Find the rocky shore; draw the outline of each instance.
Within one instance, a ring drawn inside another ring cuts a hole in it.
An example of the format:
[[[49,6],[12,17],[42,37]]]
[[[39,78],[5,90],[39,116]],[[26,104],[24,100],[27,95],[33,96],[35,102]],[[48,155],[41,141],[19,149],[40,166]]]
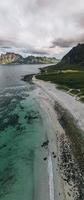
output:
[[[31,83],[32,81],[32,79],[35,74],[29,74],[24,76],[20,79],[23,81]]]

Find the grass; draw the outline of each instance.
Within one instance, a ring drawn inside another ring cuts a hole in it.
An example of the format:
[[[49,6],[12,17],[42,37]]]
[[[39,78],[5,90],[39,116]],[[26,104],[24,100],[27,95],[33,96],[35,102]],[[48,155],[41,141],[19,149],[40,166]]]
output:
[[[83,102],[84,102],[84,96],[82,97],[80,97],[80,101]]]
[[[68,91],[70,89],[66,86],[62,85],[57,85],[56,88],[58,88],[60,90]]]
[[[63,69],[59,69],[54,66],[45,68],[42,70],[41,69],[41,73],[36,76],[37,79],[41,79],[45,81],[49,81],[58,85],[58,89],[62,89],[67,91],[70,90],[70,94],[75,95],[77,95],[82,102],[84,102],[84,96],[83,98],[84,94],[84,71],[80,66],[80,70],[79,71],[78,66],[72,69],[72,67],[68,69],[67,69],[63,67]]]

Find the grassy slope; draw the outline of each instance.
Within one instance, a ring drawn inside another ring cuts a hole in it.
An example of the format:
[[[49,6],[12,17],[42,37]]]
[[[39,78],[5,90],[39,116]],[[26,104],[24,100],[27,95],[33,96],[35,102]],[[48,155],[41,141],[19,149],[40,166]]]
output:
[[[38,79],[41,79],[47,81],[52,81],[50,82],[58,84],[58,88],[61,89],[69,90],[70,88],[70,92],[72,95],[76,95],[81,101],[84,101],[84,67],[82,66],[59,66],[59,65],[58,63],[56,67],[56,65],[54,66],[47,67],[44,69],[40,71],[42,72],[38,75],[37,76]]]

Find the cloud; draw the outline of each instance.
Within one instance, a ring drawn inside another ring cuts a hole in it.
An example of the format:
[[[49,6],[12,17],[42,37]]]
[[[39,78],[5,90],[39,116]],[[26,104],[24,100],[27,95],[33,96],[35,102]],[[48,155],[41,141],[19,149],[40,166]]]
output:
[[[51,44],[50,48],[55,48],[57,46],[64,48],[67,48],[72,47],[78,44],[79,43],[84,43],[84,33],[82,34],[81,34],[75,37],[74,36],[71,38],[64,38],[66,39],[62,38],[59,38],[55,40],[52,41],[52,46]]]
[[[43,56],[49,56],[49,54],[46,50],[36,49],[30,47],[28,48],[19,47],[11,46],[13,47],[5,46],[1,46],[0,49],[0,54],[3,54],[1,53],[5,54],[7,52],[14,52],[19,54],[23,56],[24,57],[28,56],[28,55]]]
[[[84,11],[83,13],[81,12],[82,13],[78,13],[74,16],[74,20],[76,24],[80,29],[84,30]]]
[[[59,38],[57,39],[52,41],[52,46],[51,44],[50,48],[55,48],[57,46],[64,48],[68,48],[74,45],[75,41],[73,39],[69,39]]]
[[[2,0],[4,1],[0,1],[0,46],[7,46],[11,49],[13,47],[17,48],[17,50],[20,49],[24,49],[22,48],[29,50],[26,52],[30,53],[35,54],[35,51],[38,54],[45,55],[50,54],[51,56],[55,55],[59,56],[59,57],[63,55],[63,52],[65,52],[69,50],[69,48],[76,44],[80,42],[84,42],[84,36],[83,38],[84,32],[84,0],[52,0],[54,1],[48,0],[31,0],[33,1],[27,0]]]

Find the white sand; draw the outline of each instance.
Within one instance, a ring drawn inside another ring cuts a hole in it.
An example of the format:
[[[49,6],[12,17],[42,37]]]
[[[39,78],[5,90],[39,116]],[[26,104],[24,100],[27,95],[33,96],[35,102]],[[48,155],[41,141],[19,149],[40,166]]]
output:
[[[60,152],[59,147],[60,149],[59,144],[60,136],[65,134],[63,129],[60,124],[58,120],[58,118],[53,106],[54,106],[54,102],[57,101],[58,102],[72,114],[77,121],[78,125],[82,126],[82,130],[84,127],[84,105],[81,103],[76,101],[73,97],[68,94],[57,89],[56,89],[54,85],[40,80],[35,80],[37,79],[33,78],[33,81],[37,87],[36,87],[34,99],[35,97],[44,113],[43,123],[45,124],[46,130],[46,135],[49,140],[48,153],[48,157],[47,161],[48,169],[47,173],[48,177],[48,188],[49,188],[46,192],[46,193],[49,192],[49,199],[52,200],[73,200],[75,199],[73,189],[73,183],[71,186],[63,180],[61,172],[59,166]],[[56,158],[53,158],[52,152],[54,152],[56,156]],[[45,187],[45,185],[43,186],[42,184],[42,187]],[[70,196],[68,194],[69,192]]]
[[[57,101],[61,106],[69,111],[72,115],[76,121],[78,126],[84,131],[84,104],[76,100],[75,97],[72,96],[66,92],[62,91],[57,89],[55,85],[48,82],[45,82],[41,80],[36,80],[34,77],[34,81],[38,86],[39,87],[47,94],[49,95],[49,97],[55,101]]]

